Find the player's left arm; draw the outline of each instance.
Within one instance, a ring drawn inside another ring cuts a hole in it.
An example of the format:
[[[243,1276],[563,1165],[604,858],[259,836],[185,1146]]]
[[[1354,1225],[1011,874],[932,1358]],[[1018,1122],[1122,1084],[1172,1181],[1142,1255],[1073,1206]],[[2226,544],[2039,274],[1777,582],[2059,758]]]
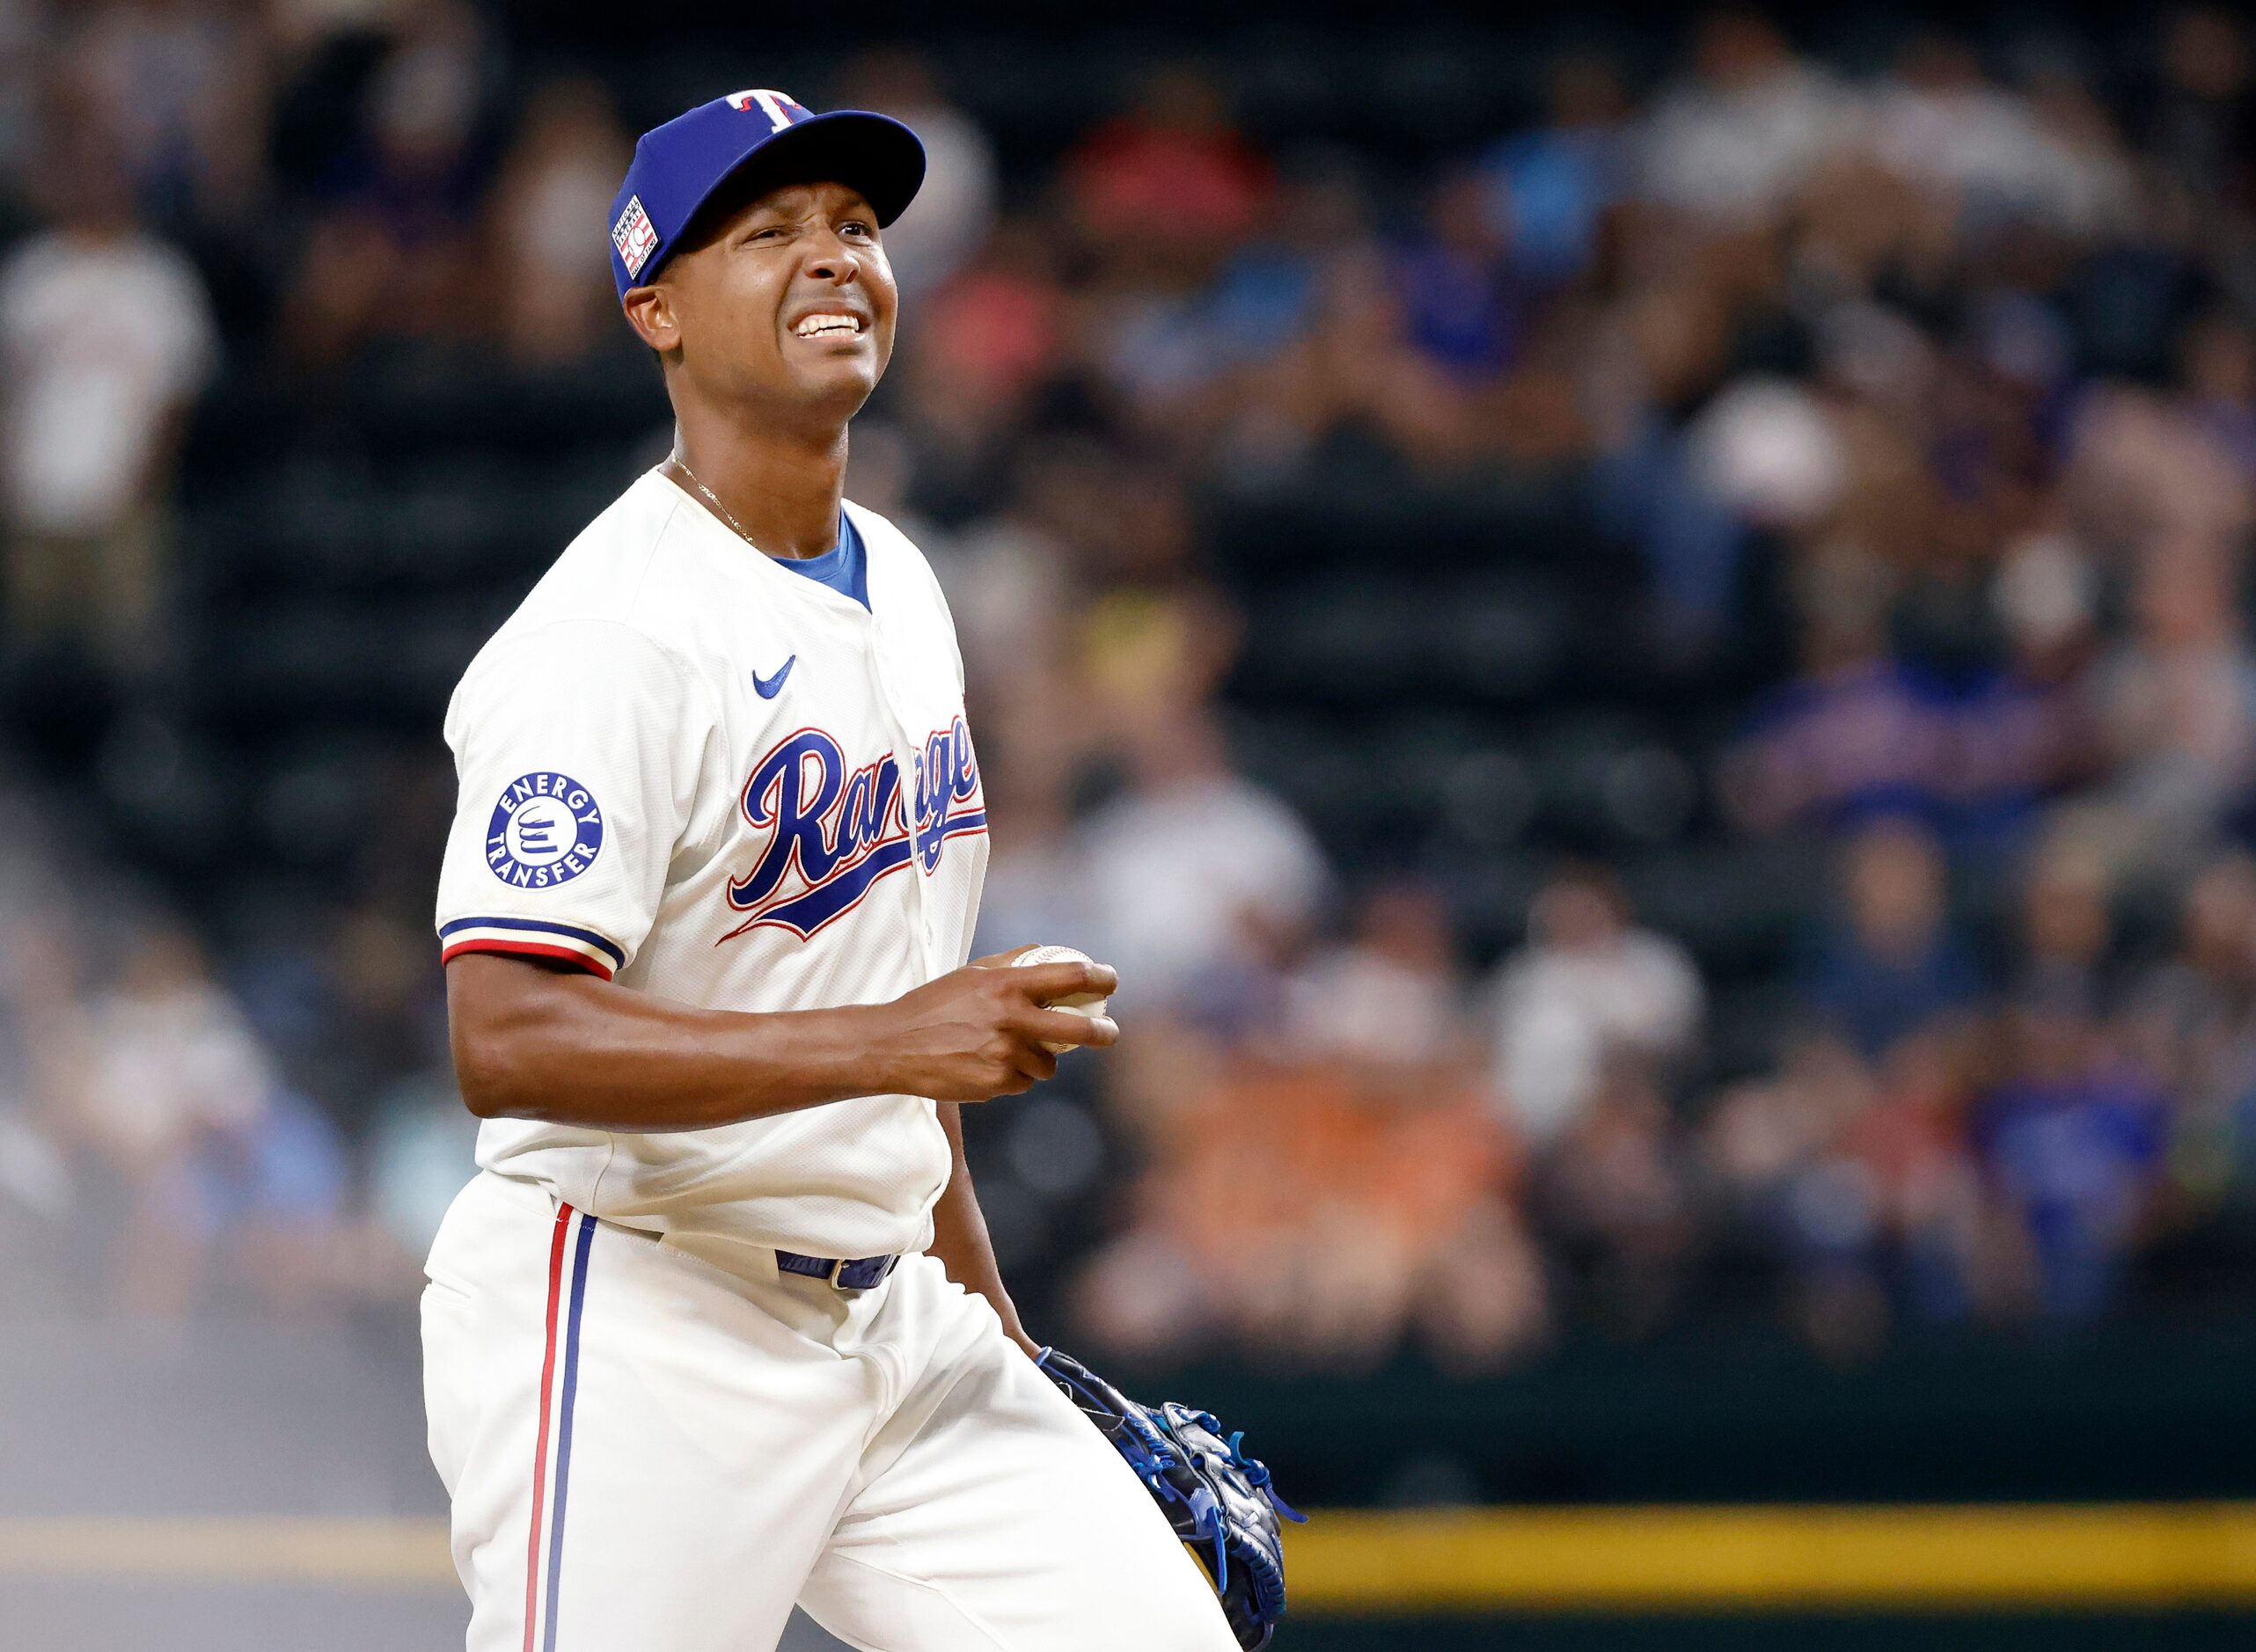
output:
[[[1032,1357],[1039,1357],[1042,1349],[1027,1333],[1002,1281],[965,1157],[960,1106],[953,1102],[935,1103],[939,1119],[950,1144],[952,1161],[950,1178],[934,1210],[934,1232],[929,1252],[941,1261],[949,1278],[964,1289],[985,1297],[996,1311],[1006,1334]]]

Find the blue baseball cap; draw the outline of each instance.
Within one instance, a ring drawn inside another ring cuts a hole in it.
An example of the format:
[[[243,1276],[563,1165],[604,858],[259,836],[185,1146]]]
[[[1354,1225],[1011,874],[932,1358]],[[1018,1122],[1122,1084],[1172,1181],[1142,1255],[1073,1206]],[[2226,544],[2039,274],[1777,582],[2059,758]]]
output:
[[[619,296],[654,279],[697,214],[721,186],[757,157],[792,180],[828,179],[853,187],[870,202],[881,227],[894,221],[915,196],[927,170],[924,147],[909,127],[887,116],[857,109],[814,113],[783,92],[762,89],[741,91],[700,105],[643,135],[612,208],[612,267]]]

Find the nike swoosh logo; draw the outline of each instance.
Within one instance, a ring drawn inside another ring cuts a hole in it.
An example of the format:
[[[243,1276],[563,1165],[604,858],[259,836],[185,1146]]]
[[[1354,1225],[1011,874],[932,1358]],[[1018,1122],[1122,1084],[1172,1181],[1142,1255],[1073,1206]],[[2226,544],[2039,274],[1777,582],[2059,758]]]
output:
[[[751,673],[753,685],[757,693],[765,699],[773,699],[780,693],[795,662],[796,657],[795,654],[771,676],[764,677],[755,670]]]

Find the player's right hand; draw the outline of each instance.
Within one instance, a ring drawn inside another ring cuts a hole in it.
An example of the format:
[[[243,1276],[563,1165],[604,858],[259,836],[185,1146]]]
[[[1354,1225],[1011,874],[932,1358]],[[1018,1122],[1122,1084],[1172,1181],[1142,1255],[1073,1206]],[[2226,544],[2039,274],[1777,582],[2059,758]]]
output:
[[[1108,996],[1117,988],[1117,975],[1107,965],[1071,961],[1008,969],[1001,957],[967,965],[879,1007],[885,1022],[880,1042],[893,1092],[944,1101],[972,1102],[1020,1093],[1055,1073],[1058,1058],[1044,1045],[1108,1046],[1117,1041],[1118,1027],[1109,1016],[1089,1016],[1044,1007],[1051,1002],[1088,993]]]

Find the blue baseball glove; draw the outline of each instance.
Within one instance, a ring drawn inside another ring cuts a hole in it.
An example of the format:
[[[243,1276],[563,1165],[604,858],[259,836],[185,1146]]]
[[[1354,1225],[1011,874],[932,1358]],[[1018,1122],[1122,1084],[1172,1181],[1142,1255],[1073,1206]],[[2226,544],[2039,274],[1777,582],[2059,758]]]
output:
[[[1149,1489],[1177,1535],[1205,1568],[1240,1645],[1249,1652],[1267,1647],[1285,1606],[1279,1516],[1298,1522],[1305,1520],[1276,1495],[1266,1466],[1242,1451],[1242,1432],[1225,1436],[1215,1416],[1170,1402],[1152,1408],[1133,1401],[1072,1357],[1046,1348],[1036,1363],[1117,1449]]]

